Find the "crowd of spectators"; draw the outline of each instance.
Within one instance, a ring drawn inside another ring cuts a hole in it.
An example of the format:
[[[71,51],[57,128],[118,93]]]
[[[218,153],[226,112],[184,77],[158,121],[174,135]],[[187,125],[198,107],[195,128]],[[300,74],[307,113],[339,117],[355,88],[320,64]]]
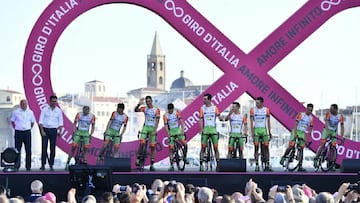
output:
[[[43,183],[39,180],[33,180],[30,186],[31,194],[25,197],[17,196],[9,197],[5,187],[0,186],[0,203],[23,203],[27,202],[50,203],[62,202],[75,203],[94,203],[98,202],[103,203],[259,203],[263,202],[276,203],[306,203],[310,202],[319,203],[337,203],[341,202],[346,203],[360,202],[360,181],[354,184],[346,183],[341,183],[337,191],[333,193],[322,191],[318,191],[304,184],[287,185],[283,186],[279,185],[273,185],[267,193],[263,193],[262,189],[258,187],[258,184],[251,179],[247,182],[243,191],[238,191],[231,194],[219,194],[215,188],[203,186],[195,186],[191,184],[184,184],[174,180],[168,181],[164,181],[160,179],[155,179],[149,188],[143,184],[136,183],[129,185],[122,186],[118,184],[113,185],[112,191],[104,192],[98,197],[92,194],[85,194],[80,197],[75,188],[71,188],[68,192],[67,197],[57,198],[55,194],[51,192],[44,193]]]

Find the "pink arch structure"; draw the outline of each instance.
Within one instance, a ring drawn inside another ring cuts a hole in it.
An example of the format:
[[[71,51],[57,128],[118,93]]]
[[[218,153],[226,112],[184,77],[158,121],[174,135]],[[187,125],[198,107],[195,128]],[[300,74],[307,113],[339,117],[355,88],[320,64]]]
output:
[[[297,113],[305,110],[304,106],[272,78],[267,74],[271,69],[317,29],[334,15],[349,8],[360,6],[360,0],[339,0],[335,1],[321,0],[308,1],[250,52],[246,54],[207,20],[187,2],[183,0],[59,0],[51,2],[41,15],[35,24],[27,42],[23,65],[23,78],[25,92],[32,110],[38,119],[43,107],[47,105],[49,96],[53,94],[50,76],[50,67],[53,51],[58,39],[67,26],[76,18],[86,11],[101,5],[112,3],[125,3],[137,5],[150,10],[160,16],[225,73],[205,91],[214,95],[213,103],[217,105],[222,111],[241,95],[246,92],[253,97],[261,96],[265,98],[266,104],[271,110],[273,116],[288,129],[292,129]],[[198,123],[198,110],[202,104],[202,97],[198,97],[195,101],[186,107],[182,112],[187,128],[187,134],[190,139],[196,135],[199,130]],[[339,155],[336,163],[341,163],[344,158],[360,159],[360,143],[347,139],[344,144],[338,148]],[[67,153],[70,148],[69,139],[71,139],[72,129],[72,122],[65,116],[64,131],[57,141],[57,146]],[[314,126],[314,133],[308,138],[312,143],[311,148],[314,152],[320,144],[319,134],[324,126],[320,120],[316,119]],[[137,141],[122,143],[121,151],[133,155],[138,145]],[[162,160],[168,156],[168,150],[158,150],[156,161]],[[163,140],[166,136],[164,129],[159,129],[158,134],[158,141]],[[98,149],[102,144],[102,140],[96,139],[92,141],[94,149]],[[94,164],[97,153],[93,152],[89,161]],[[165,148],[160,141],[161,149]]]

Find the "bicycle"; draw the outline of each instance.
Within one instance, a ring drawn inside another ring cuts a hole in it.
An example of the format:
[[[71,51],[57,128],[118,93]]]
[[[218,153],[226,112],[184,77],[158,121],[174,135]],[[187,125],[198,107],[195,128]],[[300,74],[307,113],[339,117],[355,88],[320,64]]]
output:
[[[264,140],[263,142],[264,135],[259,135],[259,140],[260,152],[257,154],[260,155],[260,161],[262,170],[265,171],[265,170],[267,166],[267,160],[265,152],[266,148],[265,150]]]
[[[211,139],[210,137],[213,135],[215,135],[219,136],[218,132],[217,134],[206,134],[210,136],[207,142],[207,146],[206,146],[204,155],[205,169],[206,171],[209,171],[209,167],[211,172],[212,171],[214,167],[216,170],[217,164],[215,158],[212,140]]]
[[[291,172],[297,169],[299,166],[301,160],[300,160],[303,155],[303,149],[300,144],[302,140],[303,142],[305,138],[301,138],[297,137],[296,144],[296,145],[291,148],[289,152],[285,157],[285,159],[282,166],[286,168],[287,170]]]
[[[80,139],[77,147],[77,153],[75,159],[75,165],[87,164],[83,162],[82,158],[85,158],[83,157],[84,155],[83,149],[84,147],[84,137],[83,135],[79,135]]]
[[[235,137],[234,144],[234,149],[231,153],[230,155],[232,159],[243,158],[243,152],[244,151],[240,150],[240,138],[245,139],[245,143],[247,143],[247,136],[243,136],[239,137]],[[236,155],[239,154],[238,156]],[[231,137],[230,139],[232,139]]]
[[[139,161],[138,168],[140,171],[144,171],[145,162],[148,155],[148,150],[147,150],[149,134],[147,132],[146,134],[145,143],[140,150],[140,153],[137,158],[138,158]],[[138,134],[138,138],[140,138],[140,135],[145,133],[143,133],[139,131]]]
[[[104,158],[107,157],[113,157],[112,151],[113,149],[114,143],[113,139],[115,138],[113,136],[112,139],[109,140],[109,142],[104,150],[104,153],[99,155],[99,156],[96,163],[98,165],[102,165],[106,164],[104,162]],[[104,137],[104,142],[105,140],[105,135]]]
[[[315,171],[316,173],[319,169],[320,168],[323,172],[327,172],[331,169],[335,167],[335,161],[331,161],[337,159],[337,146],[332,146],[332,138],[335,138],[333,137],[327,137],[326,141],[325,146],[321,152],[317,160],[314,160],[314,165]],[[344,141],[342,138],[340,143],[337,143],[337,145],[342,145]],[[339,140],[338,138],[337,142]]]
[[[172,162],[176,164],[179,171],[184,171],[186,163],[185,160],[185,146],[177,139],[176,138],[174,145],[174,151],[172,153]]]

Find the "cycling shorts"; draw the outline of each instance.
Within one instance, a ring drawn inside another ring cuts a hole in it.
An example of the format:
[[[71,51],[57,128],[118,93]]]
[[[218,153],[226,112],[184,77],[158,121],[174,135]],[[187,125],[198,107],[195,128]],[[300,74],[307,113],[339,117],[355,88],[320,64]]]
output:
[[[150,134],[154,131],[154,127],[152,126],[143,126],[140,137],[140,140],[146,140],[147,134],[149,134],[150,144],[151,146],[155,146],[156,144],[156,139],[157,137],[156,132],[154,135]]]
[[[88,131],[78,130],[75,133],[75,134],[73,138],[73,144],[77,145],[77,143],[78,145],[81,139],[81,136],[83,136],[83,141],[85,142],[83,142],[85,145],[90,143],[90,135]]]
[[[243,148],[244,146],[244,138],[243,138],[241,133],[230,133],[229,143],[228,144],[229,148],[234,148],[236,138],[240,139],[239,140],[240,147]]]
[[[120,144],[121,140],[122,140],[122,136],[119,135],[119,131],[115,130],[111,128],[110,128],[106,131],[105,136],[105,140],[110,141],[108,140],[112,140],[113,142],[113,144]]]
[[[254,131],[254,143],[259,143],[260,137],[261,136],[263,136],[263,142],[266,143],[264,142],[269,142],[270,140],[270,138],[268,134],[267,133],[267,129],[265,128],[255,128]]]
[[[331,141],[333,145],[337,143],[337,137],[336,139],[337,133],[338,132],[331,130],[329,130],[331,138]],[[323,130],[321,139],[322,143],[325,143],[328,136],[328,134],[325,128]]]
[[[185,139],[185,135],[181,134],[181,129],[179,128],[172,128],[174,129],[170,129],[170,137],[168,141],[169,145],[172,146],[174,145],[176,139],[180,140],[183,144],[183,142]]]
[[[209,138],[211,139],[214,146],[219,144],[218,143],[219,138],[218,133],[216,129],[216,127],[211,126],[207,126],[205,127],[204,127],[201,137],[201,141],[202,145],[205,145],[206,147]]]
[[[306,140],[305,133],[304,131],[299,131],[298,129],[297,134],[297,136],[299,139],[298,138],[300,146],[302,147],[306,146],[305,145]],[[295,146],[295,144],[297,140],[296,140],[294,135],[294,131],[292,129],[289,145],[291,146]]]

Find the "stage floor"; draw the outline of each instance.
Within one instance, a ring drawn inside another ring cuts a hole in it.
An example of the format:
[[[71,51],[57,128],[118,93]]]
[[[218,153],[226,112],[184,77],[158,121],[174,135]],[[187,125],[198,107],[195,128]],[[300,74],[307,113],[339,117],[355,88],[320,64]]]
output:
[[[134,183],[141,183],[145,184],[149,187],[154,179],[159,178],[163,180],[174,180],[186,184],[190,183],[196,186],[206,186],[216,188],[220,194],[230,194],[236,191],[243,192],[247,181],[251,179],[258,183],[259,187],[263,189],[264,195],[267,194],[268,189],[273,185],[300,184],[305,183],[319,192],[324,191],[335,192],[343,182],[347,182],[354,183],[360,180],[359,174],[355,173],[341,173],[339,169],[335,172],[322,173],[324,172],[314,172],[314,170],[308,168],[306,172],[289,172],[285,171],[281,168],[274,168],[274,172],[254,172],[254,168],[247,168],[247,172],[217,172],[211,171],[199,172],[197,167],[188,167],[185,171],[181,172],[176,171],[168,173],[167,168],[157,168],[157,171],[153,172],[146,170],[142,172],[134,170],[130,172],[112,172],[110,176],[111,185],[115,184],[126,185],[130,185]],[[29,172],[22,169],[16,172],[0,172],[0,184],[10,188],[11,192],[11,196],[19,195],[26,196],[30,194],[30,184],[33,180],[38,179],[44,183],[44,192],[51,191],[55,193],[59,200],[66,200],[67,191],[72,187],[70,172],[62,169],[40,171],[39,169],[33,169]],[[102,183],[92,190],[97,194],[103,192],[107,186]],[[81,195],[85,191],[79,190],[77,194]]]

